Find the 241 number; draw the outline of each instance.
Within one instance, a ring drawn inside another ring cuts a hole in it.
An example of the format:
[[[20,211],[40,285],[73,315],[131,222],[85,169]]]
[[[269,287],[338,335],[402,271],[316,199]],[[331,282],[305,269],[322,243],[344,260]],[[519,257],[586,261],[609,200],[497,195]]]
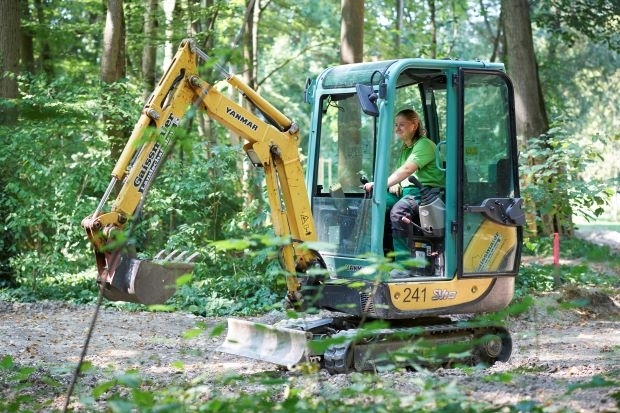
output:
[[[404,295],[403,302],[407,303],[412,302],[418,302],[420,301],[425,302],[426,300],[426,288],[418,288],[412,289],[408,287],[404,289]]]

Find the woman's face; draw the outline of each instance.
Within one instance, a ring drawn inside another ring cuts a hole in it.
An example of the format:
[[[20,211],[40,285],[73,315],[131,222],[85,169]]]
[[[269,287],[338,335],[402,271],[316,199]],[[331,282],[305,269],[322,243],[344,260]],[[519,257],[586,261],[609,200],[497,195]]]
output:
[[[418,120],[412,121],[403,116],[397,116],[395,119],[395,133],[398,138],[405,142],[410,142],[413,137],[418,125]]]

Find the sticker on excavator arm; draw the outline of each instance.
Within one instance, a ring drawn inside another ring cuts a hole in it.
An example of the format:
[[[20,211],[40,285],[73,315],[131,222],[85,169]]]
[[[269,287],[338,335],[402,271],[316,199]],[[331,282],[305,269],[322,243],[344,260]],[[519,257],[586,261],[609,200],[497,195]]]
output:
[[[276,327],[269,325],[238,319],[228,319],[228,333],[224,341],[217,350],[225,353],[237,355],[288,367],[292,367],[307,359],[307,337],[305,331],[293,329]]]

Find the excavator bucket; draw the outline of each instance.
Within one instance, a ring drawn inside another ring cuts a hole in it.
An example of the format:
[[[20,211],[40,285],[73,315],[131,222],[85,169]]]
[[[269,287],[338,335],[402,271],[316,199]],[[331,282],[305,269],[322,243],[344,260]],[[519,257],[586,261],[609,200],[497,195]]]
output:
[[[307,343],[308,339],[306,332],[299,330],[268,325],[237,319],[229,319],[227,337],[217,351],[250,358],[288,367],[292,367],[307,359],[308,355]]]
[[[187,252],[174,251],[167,255],[162,251],[151,261],[138,259],[128,254],[119,254],[116,265],[112,267],[114,272],[105,284],[101,286],[104,296],[111,301],[122,301],[133,302],[147,305],[162,304],[172,296],[176,290],[176,280],[181,276],[192,271],[193,267],[193,261],[198,254],[187,256]]]

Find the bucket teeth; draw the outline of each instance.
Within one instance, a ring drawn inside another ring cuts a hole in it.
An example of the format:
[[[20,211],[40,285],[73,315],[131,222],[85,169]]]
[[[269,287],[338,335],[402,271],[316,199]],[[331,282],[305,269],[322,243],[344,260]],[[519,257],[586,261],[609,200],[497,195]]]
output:
[[[161,250],[154,256],[153,261],[160,261],[170,263],[193,263],[199,255],[198,251],[190,255],[190,252],[186,250],[181,251],[179,250],[174,250],[168,254],[166,250]]]
[[[167,250],[161,250],[154,256],[153,260],[161,260],[164,255],[166,251]]]
[[[198,252],[196,252],[191,255],[184,261],[187,263],[191,263],[195,261],[195,259],[201,254]]]

